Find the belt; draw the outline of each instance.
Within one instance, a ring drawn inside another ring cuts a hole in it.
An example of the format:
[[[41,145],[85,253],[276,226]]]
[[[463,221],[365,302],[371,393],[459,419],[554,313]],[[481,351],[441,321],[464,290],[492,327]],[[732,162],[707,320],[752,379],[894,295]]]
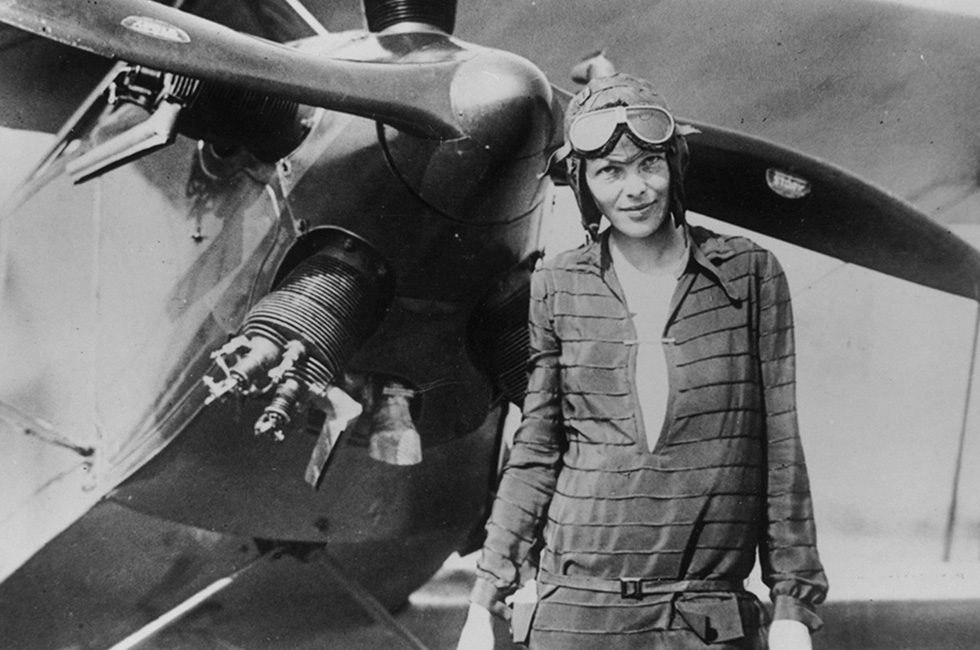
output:
[[[649,595],[688,592],[741,592],[745,589],[741,582],[718,580],[676,580],[660,578],[618,578],[614,579],[556,574],[539,569],[537,579],[544,584],[590,591],[620,594],[622,598],[639,600]]]

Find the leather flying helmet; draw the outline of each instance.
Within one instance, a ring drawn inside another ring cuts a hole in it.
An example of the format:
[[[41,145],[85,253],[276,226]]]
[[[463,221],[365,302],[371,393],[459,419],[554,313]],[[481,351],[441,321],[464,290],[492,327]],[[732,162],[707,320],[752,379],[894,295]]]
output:
[[[565,157],[568,180],[575,194],[582,215],[582,224],[593,241],[596,237],[602,216],[588,188],[585,177],[585,159],[606,156],[622,137],[629,137],[639,148],[664,152],[670,173],[669,206],[675,224],[679,226],[685,222],[685,203],[683,180],[689,157],[684,131],[690,131],[690,127],[676,124],[665,101],[649,82],[620,72],[612,75],[593,79],[572,98],[565,115],[564,128],[565,146],[557,154]]]

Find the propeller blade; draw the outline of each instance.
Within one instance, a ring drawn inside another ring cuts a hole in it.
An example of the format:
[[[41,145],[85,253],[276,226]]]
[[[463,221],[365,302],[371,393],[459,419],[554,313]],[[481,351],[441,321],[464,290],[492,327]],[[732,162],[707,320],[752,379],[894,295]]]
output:
[[[858,265],[953,294],[980,300],[980,252],[932,221],[909,204],[828,163],[754,137],[707,125],[689,122],[700,131],[687,136],[692,161],[684,180],[688,209]]]
[[[22,30],[100,55],[192,77],[229,84],[311,105],[337,110],[381,121],[414,134],[448,140],[463,135],[454,117],[448,89],[460,61],[421,63],[407,65],[337,60],[245,35],[204,19],[146,0],[101,0],[96,3],[83,3],[76,0],[0,0],[0,20]]]

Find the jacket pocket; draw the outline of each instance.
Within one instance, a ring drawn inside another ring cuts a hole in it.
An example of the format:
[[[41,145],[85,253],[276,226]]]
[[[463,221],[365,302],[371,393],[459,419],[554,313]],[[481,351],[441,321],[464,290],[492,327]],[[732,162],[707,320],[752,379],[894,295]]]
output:
[[[743,638],[744,632],[740,610],[737,597],[733,594],[699,596],[684,594],[675,601],[674,607],[693,632],[705,643],[723,643]]]

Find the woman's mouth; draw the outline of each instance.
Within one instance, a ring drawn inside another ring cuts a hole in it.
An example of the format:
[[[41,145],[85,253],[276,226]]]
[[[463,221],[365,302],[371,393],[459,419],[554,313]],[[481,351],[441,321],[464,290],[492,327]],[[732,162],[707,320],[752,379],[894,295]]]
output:
[[[645,203],[632,206],[627,206],[620,209],[624,212],[629,213],[634,216],[636,216],[644,213],[656,204],[656,200]]]

